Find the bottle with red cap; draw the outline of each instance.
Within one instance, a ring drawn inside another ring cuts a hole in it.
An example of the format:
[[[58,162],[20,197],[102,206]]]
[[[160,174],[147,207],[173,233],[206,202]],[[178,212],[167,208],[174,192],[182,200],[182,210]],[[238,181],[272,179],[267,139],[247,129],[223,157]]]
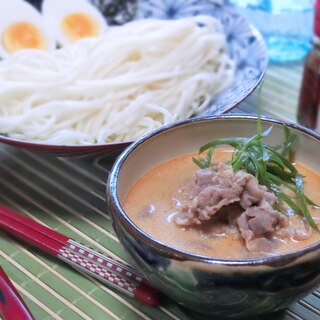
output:
[[[314,27],[314,35],[313,46],[307,57],[305,61],[304,69],[301,87],[298,108],[298,112],[297,119],[299,123],[307,127],[315,130],[320,131],[320,0],[316,0],[315,4]]]

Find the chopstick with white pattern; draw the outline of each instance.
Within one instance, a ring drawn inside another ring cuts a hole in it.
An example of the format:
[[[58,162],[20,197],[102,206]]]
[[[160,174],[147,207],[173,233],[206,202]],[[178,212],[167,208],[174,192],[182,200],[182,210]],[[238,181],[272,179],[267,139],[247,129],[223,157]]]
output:
[[[139,273],[131,267],[102,254],[75,241],[55,231],[24,216],[18,214],[4,207],[0,206],[0,228],[13,235],[20,238],[50,254],[57,257],[76,269],[81,271],[97,279],[103,283],[116,289],[150,306],[157,306],[159,302],[156,290],[149,286]]]

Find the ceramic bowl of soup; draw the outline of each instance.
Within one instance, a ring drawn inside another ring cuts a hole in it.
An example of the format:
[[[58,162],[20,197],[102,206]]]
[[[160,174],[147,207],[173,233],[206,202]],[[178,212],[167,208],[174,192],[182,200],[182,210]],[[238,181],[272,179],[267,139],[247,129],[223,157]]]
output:
[[[320,281],[320,234],[315,228],[320,225],[320,210],[315,204],[320,202],[320,136],[313,132],[298,125],[279,120],[261,118],[262,129],[267,131],[262,142],[275,148],[285,142],[286,128],[296,136],[294,157],[288,163],[290,170],[298,170],[297,181],[303,181],[303,200],[296,202],[296,212],[306,207],[315,225],[311,226],[309,220],[300,213],[296,213],[286,202],[277,198],[281,192],[287,195],[286,201],[298,199],[295,193],[284,187],[272,189],[263,185],[251,174],[242,169],[233,171],[234,148],[222,145],[215,149],[209,168],[200,169],[192,159],[195,158],[204,163],[206,153],[199,155],[198,149],[212,140],[240,137],[248,139],[257,133],[257,117],[241,115],[221,115],[206,118],[189,120],[165,127],[145,136],[127,148],[116,161],[109,176],[107,191],[108,204],[116,233],[133,263],[152,285],[183,306],[192,310],[208,319],[217,317],[233,319],[255,315],[270,314],[284,309],[316,288]],[[273,172],[267,176],[277,181]],[[285,167],[279,174],[288,171]]]

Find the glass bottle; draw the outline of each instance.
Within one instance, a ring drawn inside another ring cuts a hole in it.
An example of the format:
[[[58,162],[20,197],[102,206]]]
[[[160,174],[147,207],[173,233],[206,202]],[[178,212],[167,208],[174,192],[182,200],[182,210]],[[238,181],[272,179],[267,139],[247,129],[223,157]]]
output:
[[[282,63],[299,61],[305,58],[311,48],[313,16],[314,14],[314,0],[227,0],[232,9],[233,9],[250,22],[261,32],[267,45],[269,58],[270,62]]]
[[[298,112],[297,119],[299,123],[309,128],[320,131],[320,0],[317,0],[315,4],[315,9],[314,30],[315,38],[314,36],[313,46],[307,57],[305,62],[298,107]]]

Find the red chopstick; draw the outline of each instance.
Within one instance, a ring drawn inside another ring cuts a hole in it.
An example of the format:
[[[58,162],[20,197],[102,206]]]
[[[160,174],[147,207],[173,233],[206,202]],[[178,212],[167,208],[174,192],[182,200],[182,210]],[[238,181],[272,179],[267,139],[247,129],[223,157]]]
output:
[[[0,314],[4,320],[34,320],[34,319],[28,308],[24,302],[16,289],[0,265]]]
[[[4,207],[0,206],[0,228],[10,234],[15,236],[40,249],[64,261],[74,268],[86,273],[106,284],[132,297],[141,302],[153,307],[157,306],[159,303],[158,295],[155,289],[149,286],[139,273],[131,267],[102,254],[75,241],[55,231],[24,216],[22,216]]]

